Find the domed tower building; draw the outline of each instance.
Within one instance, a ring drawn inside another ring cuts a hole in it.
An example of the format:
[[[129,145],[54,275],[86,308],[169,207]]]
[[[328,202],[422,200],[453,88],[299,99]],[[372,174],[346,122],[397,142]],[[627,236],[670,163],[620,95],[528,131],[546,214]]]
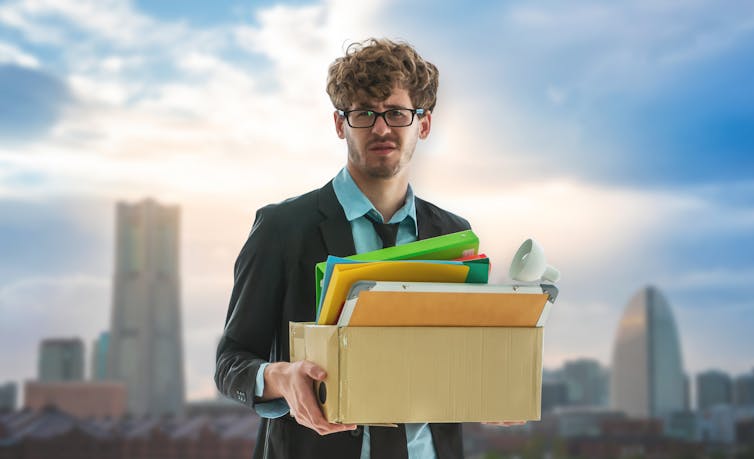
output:
[[[631,418],[661,418],[674,412],[682,411],[685,407],[685,381],[679,337],[672,311],[667,301],[657,288],[650,286],[642,289],[635,294],[627,305],[619,325],[613,351],[610,390],[611,407],[624,412]]]

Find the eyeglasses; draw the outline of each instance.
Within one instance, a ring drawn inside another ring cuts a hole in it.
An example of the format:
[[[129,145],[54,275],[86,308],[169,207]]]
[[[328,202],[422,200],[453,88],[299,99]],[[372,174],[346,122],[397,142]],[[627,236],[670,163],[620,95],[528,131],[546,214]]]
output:
[[[395,108],[382,112],[361,109],[344,111],[339,109],[336,111],[340,116],[346,118],[348,125],[353,128],[370,128],[374,125],[378,117],[382,117],[386,124],[391,127],[404,127],[412,125],[415,115],[423,116],[426,110],[420,109]]]

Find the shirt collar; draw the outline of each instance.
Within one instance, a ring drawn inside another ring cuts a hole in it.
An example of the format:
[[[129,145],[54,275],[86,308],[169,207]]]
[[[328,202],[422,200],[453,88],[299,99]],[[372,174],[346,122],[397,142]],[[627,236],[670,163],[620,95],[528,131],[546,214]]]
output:
[[[369,213],[376,217],[380,215],[369,200],[357,186],[346,167],[343,167],[333,180],[333,187],[337,198],[344,210],[347,220],[351,222]],[[409,185],[407,190],[405,203],[393,216],[389,223],[398,223],[408,218],[413,222],[414,231],[417,232],[415,198],[411,185]]]

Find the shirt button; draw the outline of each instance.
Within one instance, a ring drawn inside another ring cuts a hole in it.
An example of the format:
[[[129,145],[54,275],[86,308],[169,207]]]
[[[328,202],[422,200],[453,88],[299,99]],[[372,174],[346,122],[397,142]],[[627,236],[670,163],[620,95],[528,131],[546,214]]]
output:
[[[361,431],[362,433],[361,427],[357,427],[355,430],[350,431],[350,435],[354,437],[357,437],[361,435]]]

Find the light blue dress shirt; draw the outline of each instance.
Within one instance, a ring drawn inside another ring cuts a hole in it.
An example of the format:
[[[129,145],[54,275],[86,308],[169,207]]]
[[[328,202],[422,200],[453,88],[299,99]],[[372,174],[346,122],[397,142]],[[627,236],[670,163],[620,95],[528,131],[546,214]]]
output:
[[[337,198],[342,207],[351,226],[356,253],[362,253],[382,248],[382,242],[365,214],[369,214],[377,221],[384,221],[381,215],[354,182],[347,169],[343,168],[333,180],[333,187]],[[418,236],[414,193],[409,185],[404,205],[394,214],[388,223],[399,223],[396,242],[397,245],[416,241]],[[405,424],[409,459],[436,459],[430,428],[428,424]],[[256,404],[256,411],[261,417],[270,418],[281,417],[289,412],[289,408],[284,398]],[[364,425],[361,459],[370,459],[370,441],[369,428]],[[255,396],[261,397],[264,390],[264,369],[268,364],[261,365],[257,374]]]

